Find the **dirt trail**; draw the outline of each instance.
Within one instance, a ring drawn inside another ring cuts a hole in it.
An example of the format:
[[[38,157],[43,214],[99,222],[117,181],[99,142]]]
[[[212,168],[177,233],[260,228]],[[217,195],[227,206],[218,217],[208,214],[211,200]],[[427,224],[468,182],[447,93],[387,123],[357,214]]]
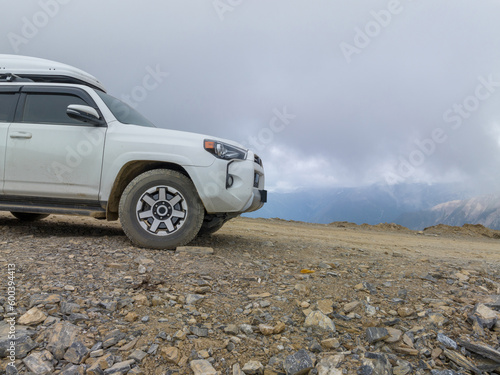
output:
[[[500,312],[488,310],[484,304],[500,309],[500,241],[498,233],[479,226],[452,227],[438,226],[418,233],[389,223],[373,226],[338,223],[323,225],[284,221],[241,218],[230,221],[215,235],[195,239],[186,251],[160,251],[136,248],[128,240],[117,222],[110,223],[89,218],[56,216],[34,223],[22,223],[5,213],[0,213],[0,266],[5,272],[0,284],[0,375],[7,370],[7,351],[9,343],[8,264],[14,264],[17,334],[19,338],[15,361],[16,373],[67,374],[193,375],[192,364],[203,360],[208,373],[262,375],[296,374],[287,365],[295,354],[322,374],[326,365],[332,375],[381,373],[408,374],[429,374],[430,370],[459,369],[457,356],[465,354],[468,361],[491,373],[496,366],[460,348],[443,350],[442,340],[472,339],[493,350],[500,349]]]

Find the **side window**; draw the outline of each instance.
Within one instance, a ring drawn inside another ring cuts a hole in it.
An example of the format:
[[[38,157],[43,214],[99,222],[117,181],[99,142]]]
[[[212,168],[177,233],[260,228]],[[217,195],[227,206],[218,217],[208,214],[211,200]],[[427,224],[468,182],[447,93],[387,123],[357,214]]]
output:
[[[69,117],[66,112],[67,106],[72,104],[85,105],[89,105],[83,100],[77,96],[69,94],[54,94],[28,93],[26,97],[22,122],[34,123],[57,124],[67,124],[84,125],[84,123]]]
[[[17,97],[16,93],[0,92],[0,122],[10,122],[12,121],[15,108],[17,101]]]

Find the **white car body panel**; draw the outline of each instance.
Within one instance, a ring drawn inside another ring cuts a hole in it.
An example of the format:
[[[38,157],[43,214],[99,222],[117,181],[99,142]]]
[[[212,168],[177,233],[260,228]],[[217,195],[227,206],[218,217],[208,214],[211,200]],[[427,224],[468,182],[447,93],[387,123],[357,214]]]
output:
[[[73,126],[40,124],[12,123],[9,128],[7,139],[6,159],[4,181],[4,194],[72,199],[97,200],[99,191],[103,150],[106,128],[99,128],[88,126]],[[91,142],[94,138],[100,142]]]

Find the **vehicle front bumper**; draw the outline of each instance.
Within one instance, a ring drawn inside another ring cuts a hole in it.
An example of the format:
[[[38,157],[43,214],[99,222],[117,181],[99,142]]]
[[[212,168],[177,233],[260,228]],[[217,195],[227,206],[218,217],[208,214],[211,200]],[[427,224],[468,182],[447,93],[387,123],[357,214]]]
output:
[[[250,150],[246,160],[233,160],[229,161],[220,159],[215,159],[214,163],[208,167],[192,167],[186,168],[195,185],[208,214],[225,213],[241,213],[254,211],[260,209],[267,200],[267,192],[264,188],[265,182],[265,178],[264,169],[260,160]]]

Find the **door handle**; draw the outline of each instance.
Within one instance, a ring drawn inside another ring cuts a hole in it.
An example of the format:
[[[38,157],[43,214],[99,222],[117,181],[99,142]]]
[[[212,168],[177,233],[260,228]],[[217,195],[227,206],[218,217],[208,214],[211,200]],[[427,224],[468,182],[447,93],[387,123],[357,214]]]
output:
[[[14,132],[10,134],[10,138],[17,139],[30,139],[32,138],[32,134],[28,132]]]

